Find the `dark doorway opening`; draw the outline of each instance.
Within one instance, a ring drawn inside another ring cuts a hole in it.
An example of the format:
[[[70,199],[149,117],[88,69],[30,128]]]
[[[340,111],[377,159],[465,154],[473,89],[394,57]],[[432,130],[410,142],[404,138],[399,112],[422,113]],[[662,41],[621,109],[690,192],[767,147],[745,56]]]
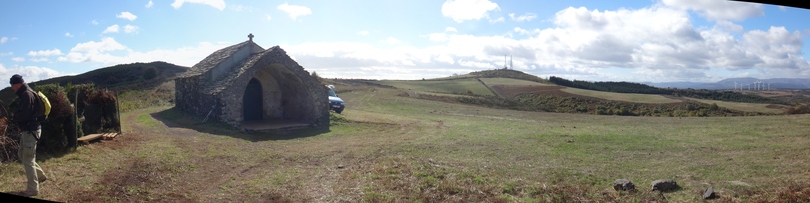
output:
[[[252,78],[249,82],[245,90],[243,98],[243,111],[244,121],[262,120],[263,107],[262,102],[262,88],[260,82],[256,78]]]

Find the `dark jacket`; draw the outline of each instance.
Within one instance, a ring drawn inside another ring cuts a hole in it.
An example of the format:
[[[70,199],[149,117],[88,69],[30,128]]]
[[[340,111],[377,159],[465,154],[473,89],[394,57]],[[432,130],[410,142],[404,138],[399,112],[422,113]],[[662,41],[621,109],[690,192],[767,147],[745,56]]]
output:
[[[18,89],[16,93],[19,99],[19,103],[17,108],[13,114],[13,119],[22,131],[32,131],[40,129],[40,123],[36,119],[38,115],[43,114],[44,110],[39,100],[35,94],[27,84],[22,84],[22,86]]]

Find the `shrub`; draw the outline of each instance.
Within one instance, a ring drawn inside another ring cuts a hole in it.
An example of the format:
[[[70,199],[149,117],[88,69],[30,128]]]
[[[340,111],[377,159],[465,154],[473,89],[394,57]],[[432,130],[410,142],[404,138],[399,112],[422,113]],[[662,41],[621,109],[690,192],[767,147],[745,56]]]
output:
[[[40,140],[38,143],[38,152],[53,153],[59,153],[65,151],[68,144],[68,139],[64,129],[73,129],[72,126],[65,126],[65,120],[72,116],[74,116],[75,112],[64,92],[64,88],[56,84],[48,84],[46,85],[40,85],[32,87],[35,91],[40,91],[45,94],[52,106],[51,112],[46,120],[41,125],[41,135]],[[72,131],[70,134],[73,135]]]
[[[144,80],[149,80],[153,79],[157,77],[157,72],[156,68],[152,67],[149,67],[151,68],[147,68],[144,72],[143,77]]]
[[[810,113],[810,106],[802,104],[799,104],[792,108],[787,109],[785,113],[788,114],[806,114]]]

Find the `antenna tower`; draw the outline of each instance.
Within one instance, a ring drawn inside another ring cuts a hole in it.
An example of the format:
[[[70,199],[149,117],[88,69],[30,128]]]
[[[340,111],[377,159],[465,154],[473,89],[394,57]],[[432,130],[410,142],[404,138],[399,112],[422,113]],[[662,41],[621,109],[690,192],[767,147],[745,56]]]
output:
[[[503,55],[503,69],[506,69],[506,55]]]

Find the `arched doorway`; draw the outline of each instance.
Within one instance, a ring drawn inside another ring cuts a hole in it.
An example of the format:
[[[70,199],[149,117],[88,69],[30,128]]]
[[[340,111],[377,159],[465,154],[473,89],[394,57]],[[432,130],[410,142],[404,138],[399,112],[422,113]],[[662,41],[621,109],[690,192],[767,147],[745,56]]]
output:
[[[262,120],[263,105],[262,104],[262,89],[261,84],[256,78],[252,78],[249,82],[245,89],[243,100],[243,111],[244,121]]]

